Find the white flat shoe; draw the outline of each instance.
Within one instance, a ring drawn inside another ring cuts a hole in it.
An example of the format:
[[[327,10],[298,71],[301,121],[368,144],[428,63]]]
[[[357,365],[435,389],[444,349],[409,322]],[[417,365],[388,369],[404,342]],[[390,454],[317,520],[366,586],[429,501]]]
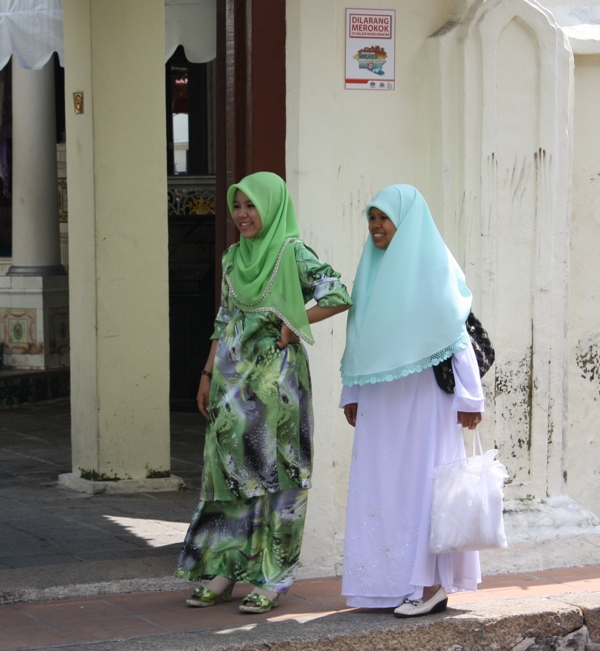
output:
[[[425,602],[421,599],[416,601],[406,600],[397,608],[394,611],[395,616],[403,618],[427,615],[444,611],[446,609],[448,600],[447,595],[443,587],[440,587],[433,597]]]

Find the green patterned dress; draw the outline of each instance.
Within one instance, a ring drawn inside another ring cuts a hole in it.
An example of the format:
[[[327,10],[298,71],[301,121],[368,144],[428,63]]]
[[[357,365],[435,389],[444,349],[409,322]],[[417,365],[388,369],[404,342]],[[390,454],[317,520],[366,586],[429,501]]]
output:
[[[232,303],[227,283],[223,280],[221,303],[212,338],[218,340],[209,399],[209,412],[199,504],[194,514],[179,557],[176,576],[197,580],[220,575],[251,583],[266,590],[283,593],[288,590],[295,578],[304,527],[308,489],[311,485],[313,416],[310,373],[305,349],[301,343],[291,344],[281,351],[276,345],[281,333],[281,320],[271,312],[244,312]],[[351,301],[336,272],[298,239],[293,245],[305,304],[313,299],[322,307],[350,305]]]

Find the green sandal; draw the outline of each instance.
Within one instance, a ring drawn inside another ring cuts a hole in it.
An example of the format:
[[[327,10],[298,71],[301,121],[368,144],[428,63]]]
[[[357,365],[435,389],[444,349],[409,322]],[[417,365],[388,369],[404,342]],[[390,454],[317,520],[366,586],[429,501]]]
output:
[[[219,600],[225,602],[231,601],[234,584],[232,584],[224,590],[221,595],[219,595],[204,586],[196,589],[189,599],[186,600],[186,604],[195,607],[210,607],[215,605]]]
[[[239,607],[241,612],[254,613],[265,613],[278,606],[279,602],[279,597],[278,595],[272,600],[261,594],[253,592],[246,596]]]

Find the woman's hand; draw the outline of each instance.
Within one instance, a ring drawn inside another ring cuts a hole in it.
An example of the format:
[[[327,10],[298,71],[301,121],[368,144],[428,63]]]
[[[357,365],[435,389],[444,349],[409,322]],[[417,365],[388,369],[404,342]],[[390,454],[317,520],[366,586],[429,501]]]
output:
[[[343,305],[335,307],[323,307],[316,305],[307,310],[307,315],[309,323],[315,323],[321,321],[334,315],[350,309],[350,305]],[[284,349],[289,343],[298,343],[300,339],[283,321],[282,323],[280,339],[277,343],[277,345],[280,349]]]
[[[300,340],[299,336],[292,331],[283,321],[282,324],[280,337],[280,340],[276,342],[277,346],[281,349],[284,349],[288,344],[293,343],[298,343]]]
[[[355,427],[356,423],[357,411],[357,407],[358,407],[357,403],[350,403],[344,406],[344,414],[348,422],[351,426]]]
[[[470,429],[475,429],[482,419],[482,416],[480,412],[461,412],[460,410],[457,414],[457,423],[463,427]]]
[[[199,410],[204,417],[208,419],[208,410],[210,389],[213,367],[215,362],[216,352],[218,345],[218,340],[213,340],[211,346],[209,354],[200,378],[199,388],[197,395],[197,402]]]
[[[208,409],[210,388],[211,378],[203,374],[201,377],[198,391],[197,396],[197,402],[199,410],[206,419],[208,416]]]

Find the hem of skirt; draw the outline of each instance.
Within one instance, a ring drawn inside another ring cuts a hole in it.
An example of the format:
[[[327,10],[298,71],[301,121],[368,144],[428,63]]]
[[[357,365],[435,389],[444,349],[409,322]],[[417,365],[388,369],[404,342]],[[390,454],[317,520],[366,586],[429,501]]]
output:
[[[215,575],[199,574],[195,574],[190,572],[186,572],[182,570],[177,570],[174,574],[174,578],[185,579],[192,581],[200,581],[213,579]]]
[[[388,596],[345,595],[347,606],[359,608],[397,608],[406,598],[410,598],[410,595],[404,595],[396,597]],[[444,587],[448,594],[452,594],[460,592],[470,592],[477,591],[477,585],[481,582],[474,579],[466,580],[462,579],[450,587]]]
[[[225,577],[234,580],[237,582],[248,583],[248,584],[270,592],[275,592],[282,595],[288,592],[292,585],[287,585],[283,586],[275,584],[269,583],[253,582],[246,577],[241,579],[234,577]],[[209,574],[195,574],[190,572],[186,572],[178,569],[174,574],[174,578],[185,579],[192,581],[209,581],[217,575]]]
[[[452,594],[460,592],[468,592],[477,591],[477,587],[480,582],[481,584],[481,579],[471,579],[469,580],[462,580],[453,584],[453,586],[449,587],[444,587],[448,594]]]

